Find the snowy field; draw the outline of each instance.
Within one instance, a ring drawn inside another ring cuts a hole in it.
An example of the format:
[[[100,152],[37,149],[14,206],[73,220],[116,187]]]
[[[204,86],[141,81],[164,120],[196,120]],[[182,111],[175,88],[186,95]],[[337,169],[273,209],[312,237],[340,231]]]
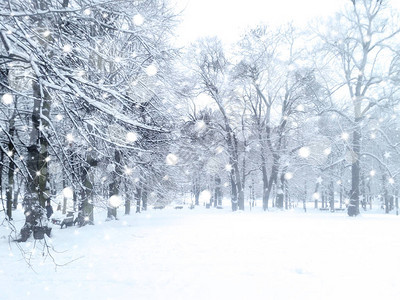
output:
[[[39,244],[31,259],[32,269],[28,267],[16,245],[7,241],[4,228],[0,229],[0,300],[29,299],[87,299],[103,300],[110,299],[400,299],[400,217],[380,214],[365,214],[356,218],[349,218],[343,213],[288,211],[274,211],[266,213],[258,211],[231,213],[229,209],[219,210],[200,207],[190,211],[187,207],[181,210],[169,208],[121,217],[119,221],[101,222],[105,219],[98,215],[96,226],[61,228],[54,226],[52,240],[48,240],[59,253],[51,251],[58,264],[68,264],[57,268],[48,256],[43,259]],[[21,245],[28,250],[34,246],[33,242]]]

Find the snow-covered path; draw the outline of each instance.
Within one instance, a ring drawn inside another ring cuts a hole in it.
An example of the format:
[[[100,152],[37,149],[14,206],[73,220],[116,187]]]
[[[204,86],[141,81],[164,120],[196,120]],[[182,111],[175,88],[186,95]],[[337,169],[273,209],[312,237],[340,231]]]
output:
[[[5,239],[0,239],[0,251],[2,255],[0,267],[0,300],[22,299],[28,295],[32,299],[175,299],[399,299],[400,287],[400,236],[399,231],[400,217],[380,215],[366,215],[356,218],[348,218],[345,214],[285,212],[258,212],[232,213],[227,210],[207,210],[201,207],[196,209],[150,211],[138,215],[121,217],[119,221],[105,222],[92,226],[59,230],[55,226],[53,240],[56,250],[68,252],[56,255],[57,262],[62,263],[77,260],[54,271],[54,265],[48,259],[44,264],[38,253],[33,262],[36,273],[30,270],[19,258],[19,250],[13,246],[9,255],[8,245]]]

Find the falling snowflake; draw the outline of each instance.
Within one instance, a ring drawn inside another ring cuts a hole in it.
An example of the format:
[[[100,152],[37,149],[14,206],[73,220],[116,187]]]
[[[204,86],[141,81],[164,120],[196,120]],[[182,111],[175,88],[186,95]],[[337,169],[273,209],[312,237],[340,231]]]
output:
[[[63,52],[68,53],[70,53],[72,50],[72,46],[68,44],[67,44],[63,46]]]
[[[293,173],[289,172],[287,172],[286,174],[285,172],[284,178],[287,180],[291,180],[293,177]]]
[[[215,149],[215,153],[217,154],[221,154],[224,150],[225,149],[221,146],[219,146]]]
[[[73,197],[73,192],[72,188],[68,187],[67,187],[63,189],[63,197],[68,199],[72,199]]]
[[[341,139],[345,141],[348,141],[349,137],[349,133],[345,132],[344,131],[341,135]]]
[[[152,64],[150,65],[147,67],[146,67],[145,71],[148,76],[154,76],[158,73],[158,69],[156,65]]]
[[[126,140],[131,143],[136,142],[138,138],[138,137],[137,133],[133,132],[128,132],[126,135]]]
[[[376,171],[375,170],[371,170],[370,173],[369,173],[371,177],[374,177],[376,175]]]
[[[299,149],[298,153],[300,157],[304,158],[308,158],[310,155],[310,148],[306,147],[303,147]]]
[[[116,168],[116,165],[112,163],[108,164],[106,168],[107,172],[112,173],[110,172],[115,172]]]
[[[327,157],[328,156],[331,154],[331,148],[329,147],[325,149],[324,148],[324,153]]]
[[[67,134],[66,138],[69,143],[72,143],[74,140],[74,138],[72,134]]]
[[[166,164],[171,166],[176,165],[178,161],[178,157],[174,154],[171,153],[167,155],[166,160]]]
[[[5,105],[9,105],[13,103],[13,96],[11,94],[7,93],[2,96],[2,101]]]
[[[63,117],[61,114],[57,114],[56,116],[56,120],[59,121],[60,121],[64,118]]]
[[[131,175],[133,170],[130,168],[126,166],[125,167],[124,173],[127,175]]]
[[[114,195],[109,198],[109,204],[110,206],[115,208],[120,206],[122,203],[122,202],[121,198],[117,195]]]
[[[141,26],[144,22],[144,17],[140,14],[136,14],[133,18],[133,23],[137,26]]]
[[[89,9],[85,9],[84,11],[84,15],[89,16],[91,14],[91,10]]]
[[[47,30],[42,33],[43,37],[47,37],[50,36],[51,32],[48,30]]]
[[[84,70],[80,70],[76,72],[76,74],[78,77],[82,77],[85,76],[86,72]]]
[[[194,127],[197,132],[199,132],[203,131],[206,127],[206,123],[202,120],[198,120],[198,122],[197,120]]]
[[[232,165],[231,164],[227,164],[225,167],[225,170],[229,172],[232,170]]]
[[[314,200],[319,200],[320,198],[320,194],[317,192],[315,192],[315,194],[314,192],[312,196]]]

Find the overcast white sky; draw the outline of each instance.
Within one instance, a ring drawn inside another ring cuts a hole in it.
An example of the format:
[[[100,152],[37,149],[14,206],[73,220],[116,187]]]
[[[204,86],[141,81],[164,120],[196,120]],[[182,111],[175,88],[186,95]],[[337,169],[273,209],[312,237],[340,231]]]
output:
[[[296,23],[304,24],[309,20],[318,16],[325,16],[330,15],[337,11],[347,3],[351,3],[350,0],[171,0],[178,5],[179,9],[185,9],[182,16],[183,22],[178,28],[179,44],[182,45],[191,42],[202,36],[218,36],[228,43],[234,41],[246,27],[255,25],[262,22],[269,24],[283,24],[292,20]],[[399,6],[400,0],[391,0],[391,4]]]
[[[313,17],[328,15],[337,10],[351,0],[244,0],[174,0],[180,8],[184,9],[182,17],[183,21],[178,29],[179,39],[183,44],[187,41],[191,42],[202,36],[213,35],[217,35],[227,42],[231,42],[235,40],[246,27],[255,25],[262,22],[269,24],[282,24],[292,20],[299,23],[305,23]]]

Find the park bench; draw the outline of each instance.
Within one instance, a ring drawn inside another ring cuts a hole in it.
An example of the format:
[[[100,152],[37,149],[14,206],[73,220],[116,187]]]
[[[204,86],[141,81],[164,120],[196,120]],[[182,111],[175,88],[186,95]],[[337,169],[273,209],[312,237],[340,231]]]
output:
[[[153,209],[160,209],[160,210],[165,208],[165,206],[161,205],[156,205],[158,206],[154,206]]]
[[[60,226],[61,224],[61,230],[65,224],[65,227],[72,226],[74,225],[74,213],[72,212],[68,212],[65,218],[61,221]]]

